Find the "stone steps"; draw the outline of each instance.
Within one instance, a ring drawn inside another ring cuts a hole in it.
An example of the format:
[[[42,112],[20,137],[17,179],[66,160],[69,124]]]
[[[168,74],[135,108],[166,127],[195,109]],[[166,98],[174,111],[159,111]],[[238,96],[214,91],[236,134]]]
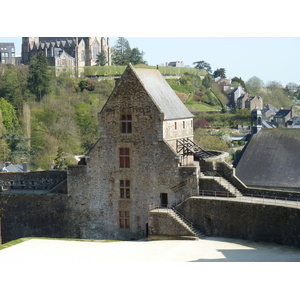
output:
[[[203,174],[205,176],[201,176],[202,179],[210,179],[215,181],[219,183],[225,190],[229,192],[232,197],[240,197],[242,196],[241,192],[226,179],[224,177],[214,176],[206,176]]]
[[[173,207],[170,211],[170,213],[173,217],[174,218],[189,230],[193,235],[199,239],[204,239],[205,237],[205,235],[195,228],[192,224],[186,217],[182,215]]]

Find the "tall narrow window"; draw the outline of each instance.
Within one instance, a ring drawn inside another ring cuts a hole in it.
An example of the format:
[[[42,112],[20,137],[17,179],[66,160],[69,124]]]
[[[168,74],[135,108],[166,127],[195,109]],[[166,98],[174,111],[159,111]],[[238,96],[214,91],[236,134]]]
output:
[[[119,156],[120,168],[130,168],[130,149],[128,148],[120,148],[119,151]]]
[[[130,181],[128,180],[120,180],[120,198],[123,199],[130,199]]]
[[[174,128],[176,131],[177,127],[177,122],[174,122]]]
[[[93,47],[93,51],[92,56],[93,54],[93,59],[96,60],[97,58],[98,53],[99,55],[100,50],[100,46],[98,42],[96,42],[98,41],[94,42]]]
[[[132,118],[131,114],[122,114],[121,117],[121,133],[132,133]]]
[[[120,228],[125,229],[129,229],[130,227],[130,216],[129,211],[119,211],[119,222]]]
[[[183,128],[185,128],[185,121],[183,121]]]

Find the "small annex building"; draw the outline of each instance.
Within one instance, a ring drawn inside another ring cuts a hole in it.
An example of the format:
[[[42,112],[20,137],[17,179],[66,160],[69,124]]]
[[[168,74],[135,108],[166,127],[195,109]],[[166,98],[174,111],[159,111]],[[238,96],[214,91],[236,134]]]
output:
[[[69,234],[85,238],[136,239],[146,237],[149,208],[153,205],[168,206],[197,192],[199,187],[199,164],[195,165],[193,154],[182,156],[177,153],[177,140],[186,138],[193,141],[193,116],[177,96],[157,69],[136,69],[129,65],[99,114],[100,132],[100,138],[85,157],[86,165],[68,166],[68,192],[72,200],[72,205],[69,222],[74,231]]]
[[[253,135],[248,143],[244,148],[238,161],[235,162],[234,166],[236,170],[235,174],[241,181],[249,187],[264,188],[275,190],[300,191],[300,162],[299,158],[300,140],[300,129],[280,129],[276,128],[270,129],[266,128],[262,128],[258,133]]]

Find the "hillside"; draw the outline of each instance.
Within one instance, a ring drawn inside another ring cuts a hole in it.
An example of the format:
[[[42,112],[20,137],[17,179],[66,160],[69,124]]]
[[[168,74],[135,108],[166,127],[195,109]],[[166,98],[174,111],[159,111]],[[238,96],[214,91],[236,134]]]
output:
[[[106,68],[101,69],[95,67],[96,76],[81,78],[70,77],[69,73],[63,73],[57,77],[49,70],[47,82],[39,86],[39,90],[30,89],[29,83],[30,79],[28,66],[0,65],[0,162],[9,161],[15,163],[29,162],[30,170],[48,169],[52,163],[58,168],[69,163],[76,163],[73,156],[87,153],[99,136],[97,115],[114,88],[115,84],[114,76],[102,77],[97,70],[110,70]],[[226,112],[226,106],[230,96],[222,92],[217,84],[213,83],[205,71],[199,71],[193,68],[158,68],[166,74],[172,73],[173,69],[177,76],[167,80],[172,88],[187,107],[195,116],[195,136],[201,137],[200,145],[205,142],[206,137],[214,128],[223,131],[213,138],[218,142],[228,128],[233,128],[240,124],[248,124],[250,120],[250,111],[241,112],[235,111]],[[269,103],[289,107],[293,95],[287,95],[283,90],[265,89],[262,95]],[[216,146],[218,144],[211,141],[206,143],[207,148],[215,147],[224,148],[228,147],[228,143]],[[111,67],[111,72],[120,72],[123,67]]]

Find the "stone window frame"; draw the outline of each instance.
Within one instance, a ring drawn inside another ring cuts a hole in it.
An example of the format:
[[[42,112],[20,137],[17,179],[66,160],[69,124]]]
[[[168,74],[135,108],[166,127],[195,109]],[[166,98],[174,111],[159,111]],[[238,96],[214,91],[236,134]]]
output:
[[[130,229],[130,213],[127,209],[127,211],[119,211],[119,225],[120,229]]]
[[[119,182],[120,192],[120,199],[130,199],[130,180],[126,180],[125,178],[125,180],[121,179]]]
[[[122,134],[131,134],[132,132],[132,117],[131,113],[122,113],[120,117],[121,124],[120,125],[120,129]]]
[[[122,168],[130,168],[130,148],[126,147],[120,147],[119,150],[119,167]]]

